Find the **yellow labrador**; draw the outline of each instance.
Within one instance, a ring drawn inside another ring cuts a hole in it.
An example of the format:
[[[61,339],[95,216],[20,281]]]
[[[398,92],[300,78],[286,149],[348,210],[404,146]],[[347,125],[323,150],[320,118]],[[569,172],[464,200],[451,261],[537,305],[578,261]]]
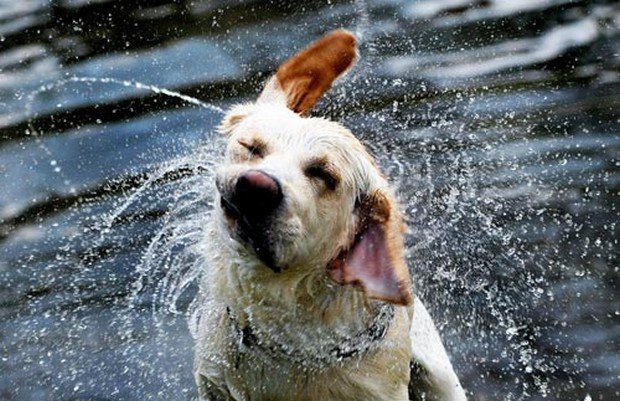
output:
[[[466,400],[465,395],[431,319],[421,302],[410,293],[410,279],[403,255],[403,222],[393,192],[363,145],[342,125],[325,119],[305,116],[333,82],[354,64],[357,55],[354,35],[345,31],[333,31],[281,65],[255,103],[234,106],[225,116],[220,129],[229,138],[225,160],[216,172],[216,184],[220,197],[209,233],[209,243],[212,248],[212,270],[202,284],[202,291],[211,295],[210,312],[201,317],[196,358],[196,378],[201,399],[214,400]]]

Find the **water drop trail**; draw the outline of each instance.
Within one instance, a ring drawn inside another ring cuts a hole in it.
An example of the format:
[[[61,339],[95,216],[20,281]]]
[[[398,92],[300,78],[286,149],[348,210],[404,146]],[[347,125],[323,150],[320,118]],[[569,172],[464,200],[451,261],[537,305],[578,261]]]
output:
[[[187,103],[220,113],[224,113],[223,109],[219,107],[202,101],[193,97],[153,85],[130,80],[125,80],[108,77],[100,78],[92,77],[72,76],[65,79],[43,85],[29,94],[27,98],[26,111],[28,116],[32,117],[32,105],[35,97],[43,93],[63,86],[69,83],[106,83],[124,86],[125,87],[132,87],[138,89],[151,91],[151,92],[181,99]]]
[[[45,84],[28,94],[26,98],[25,113],[28,119],[27,122],[28,130],[26,134],[35,137],[38,145],[50,159],[57,163],[52,152],[40,139],[37,131],[32,123],[36,114],[32,111],[35,98],[41,94],[64,86],[71,83],[84,83],[88,84],[99,83],[119,85],[126,87],[131,87],[142,90],[147,90],[157,94],[161,94],[180,99],[188,103],[202,108],[220,113],[224,113],[223,109],[190,96],[153,85],[131,80],[125,80],[109,77],[98,78],[96,77],[73,76],[57,81]],[[127,206],[140,194],[138,193],[129,199],[123,207],[119,208],[118,214],[122,213]],[[67,184],[71,182],[58,165],[55,170],[62,177]],[[109,221],[110,225],[118,215],[114,215]],[[151,180],[145,184],[150,184]]]
[[[364,0],[355,0],[355,6],[357,17],[357,22],[355,28],[355,35],[357,36],[358,40],[362,41],[369,27],[369,17],[368,6]]]

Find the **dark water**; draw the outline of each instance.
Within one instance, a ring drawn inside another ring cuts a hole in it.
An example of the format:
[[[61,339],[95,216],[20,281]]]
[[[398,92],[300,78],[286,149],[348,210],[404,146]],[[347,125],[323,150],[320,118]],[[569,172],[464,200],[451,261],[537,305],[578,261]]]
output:
[[[221,113],[158,92],[91,78],[137,81],[179,92],[222,108],[257,95],[262,82],[286,56],[330,29],[344,27],[359,33],[362,57],[356,70],[337,86],[316,112],[344,122],[367,143],[399,190],[410,224],[408,258],[418,289],[438,323],[459,374],[472,400],[615,400],[620,398],[620,276],[618,261],[618,196],[620,189],[620,7],[613,1],[541,0],[332,2],[0,0],[0,400],[181,400],[196,397],[192,376],[193,345],[185,312],[192,295],[191,273],[182,267],[196,262],[183,249],[196,244],[210,208],[210,171],[222,144],[214,130]]]

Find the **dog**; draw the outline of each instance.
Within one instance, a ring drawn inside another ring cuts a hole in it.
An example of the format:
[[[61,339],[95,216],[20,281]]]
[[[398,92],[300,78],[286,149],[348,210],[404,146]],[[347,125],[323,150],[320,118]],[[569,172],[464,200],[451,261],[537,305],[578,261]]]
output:
[[[331,32],[282,64],[268,81],[256,102],[233,106],[224,117],[219,130],[228,138],[225,159],[214,175],[220,200],[214,209],[207,241],[211,250],[210,269],[199,290],[209,298],[209,313],[202,314],[198,328],[195,373],[200,399],[213,401],[244,400],[390,400],[467,400],[431,318],[419,299],[412,295],[409,272],[404,259],[404,224],[395,196],[370,154],[348,129],[338,123],[306,115],[337,79],[352,67],[358,55],[354,34],[340,30]]]

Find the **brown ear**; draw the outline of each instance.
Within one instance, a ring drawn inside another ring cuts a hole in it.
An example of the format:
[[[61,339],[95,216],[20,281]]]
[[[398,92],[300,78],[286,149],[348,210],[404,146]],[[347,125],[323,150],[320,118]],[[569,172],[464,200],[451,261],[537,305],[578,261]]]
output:
[[[354,64],[357,53],[355,36],[346,30],[337,30],[329,33],[289,59],[280,66],[275,75],[268,83],[258,101],[264,101],[284,97],[287,105],[292,110],[301,114],[307,113],[317,102],[322,95],[329,89],[334,81]]]
[[[352,245],[328,264],[328,274],[331,279],[340,284],[352,284],[358,286],[371,298],[383,300],[396,304],[407,305],[411,303],[412,297],[409,288],[409,275],[403,254],[401,222],[391,211],[389,199],[379,190],[361,200],[359,207],[360,219],[358,230]]]

